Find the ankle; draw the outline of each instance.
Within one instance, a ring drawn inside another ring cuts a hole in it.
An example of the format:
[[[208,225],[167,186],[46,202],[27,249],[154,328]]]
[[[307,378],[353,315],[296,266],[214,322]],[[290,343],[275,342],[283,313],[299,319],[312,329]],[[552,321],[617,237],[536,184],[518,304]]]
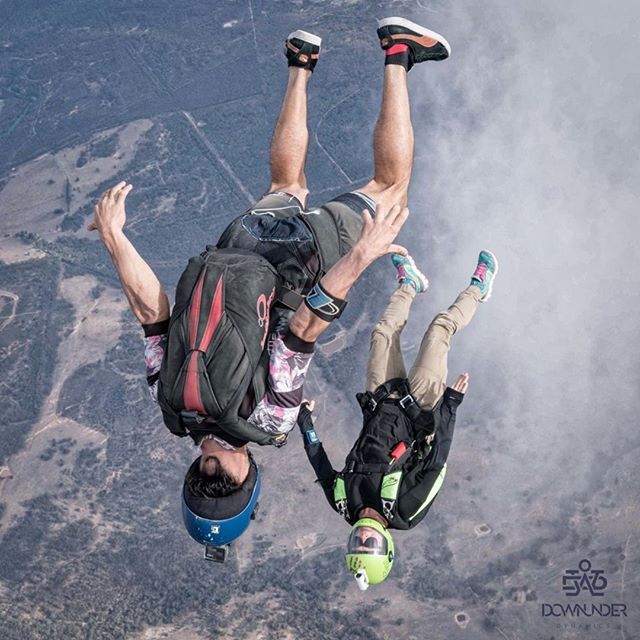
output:
[[[411,280],[400,282],[399,289],[411,295],[411,297],[415,297],[417,294],[417,288],[415,283]]]
[[[311,70],[302,67],[292,66],[288,66],[289,73],[289,83],[295,83],[302,82],[307,83],[313,75]]]
[[[385,66],[390,65],[394,65],[402,67],[407,72],[409,71],[412,65],[409,46],[405,44],[395,44],[386,50],[385,51]]]

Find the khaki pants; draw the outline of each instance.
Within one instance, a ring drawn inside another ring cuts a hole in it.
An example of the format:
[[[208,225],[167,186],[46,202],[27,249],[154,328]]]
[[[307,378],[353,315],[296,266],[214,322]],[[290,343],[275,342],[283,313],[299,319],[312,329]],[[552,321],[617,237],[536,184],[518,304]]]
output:
[[[401,333],[407,321],[411,304],[415,295],[411,286],[401,286],[394,292],[382,317],[372,332],[366,380],[366,390],[373,391],[380,385],[393,378],[408,378],[411,392],[415,400],[422,409],[432,409],[446,390],[448,352],[452,336],[470,322],[478,305],[481,294],[477,287],[471,286],[461,292],[455,301],[447,310],[440,313],[433,319],[423,338],[416,361],[407,375],[401,351],[400,340]]]

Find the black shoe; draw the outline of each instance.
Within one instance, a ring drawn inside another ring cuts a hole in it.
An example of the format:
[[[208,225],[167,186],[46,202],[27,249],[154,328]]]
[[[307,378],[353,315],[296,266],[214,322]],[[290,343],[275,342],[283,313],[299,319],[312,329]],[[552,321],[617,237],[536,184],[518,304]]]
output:
[[[445,60],[450,54],[451,48],[448,42],[440,35],[404,18],[396,17],[389,17],[379,21],[377,31],[382,49],[387,50],[398,44],[404,44],[409,47],[410,57],[410,65],[431,60]]]
[[[321,39],[320,37],[302,30],[297,30],[288,35],[286,42],[285,54],[288,60],[288,66],[294,66],[303,68],[313,72],[320,55]]]

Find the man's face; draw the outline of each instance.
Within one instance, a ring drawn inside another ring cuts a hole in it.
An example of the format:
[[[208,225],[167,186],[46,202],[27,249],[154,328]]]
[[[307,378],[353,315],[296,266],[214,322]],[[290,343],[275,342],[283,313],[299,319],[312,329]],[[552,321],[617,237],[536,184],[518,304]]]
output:
[[[382,554],[386,553],[386,541],[384,537],[381,533],[369,526],[361,526],[352,533],[350,540],[349,547],[351,553],[375,553]]]

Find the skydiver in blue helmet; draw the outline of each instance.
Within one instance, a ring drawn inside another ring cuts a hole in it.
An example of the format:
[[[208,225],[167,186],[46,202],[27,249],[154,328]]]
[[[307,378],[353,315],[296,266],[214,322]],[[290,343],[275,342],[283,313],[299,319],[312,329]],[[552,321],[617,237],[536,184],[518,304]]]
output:
[[[190,436],[201,452],[186,473],[183,492],[183,512],[186,528],[194,539],[212,550],[237,538],[248,527],[258,501],[261,478],[247,444],[282,446],[296,422],[302,397],[302,388],[318,335],[341,313],[348,290],[369,263],[386,252],[407,253],[401,248],[389,248],[407,215],[406,202],[413,161],[413,137],[405,70],[423,57],[429,46],[439,57],[447,54],[442,43],[429,40],[415,46],[419,55],[409,57],[402,51],[385,56],[398,64],[385,66],[382,103],[374,134],[374,177],[358,190],[345,193],[318,208],[306,209],[307,183],[304,169],[308,143],[307,114],[307,86],[320,56],[321,38],[300,29],[286,38],[285,53],[289,68],[287,88],[271,144],[271,184],[265,196],[227,227],[216,246],[191,259],[179,282],[173,312],[159,280],[125,234],[125,200],[133,186],[122,181],[104,193],[95,208],[95,218],[88,228],[97,230],[112,259],[132,310],[144,328],[147,378],[152,397],[159,403],[166,426],[177,436]],[[411,35],[406,19],[387,18],[396,32]]]
[[[374,260],[387,253],[406,253],[406,249],[392,243],[408,216],[408,209],[395,205],[386,211],[378,206],[374,219],[365,210],[361,232],[354,246],[321,278],[292,316],[282,338],[276,337],[281,344],[271,348],[269,378],[270,387],[257,408],[260,412],[258,423],[269,438],[287,433],[295,425],[303,391],[302,386],[317,338],[344,309],[348,292],[357,279]],[[215,424],[208,424],[204,415],[202,425],[188,433],[200,449],[200,455],[191,465],[186,475],[182,495],[182,512],[185,525],[192,538],[206,546],[207,558],[222,560],[227,555],[224,547],[240,536],[248,527],[256,509],[260,490],[260,473],[246,442],[226,433]],[[99,229],[112,257],[132,311],[146,330],[158,324],[167,323],[170,314],[168,299],[158,279],[123,234],[125,219],[125,199],[131,188],[123,182],[104,194],[96,208],[94,226]],[[157,400],[160,367],[165,356],[165,348],[161,340],[150,341],[147,337],[145,357],[148,369],[147,379],[152,397]],[[302,345],[303,351],[293,352],[287,344]],[[278,407],[272,399],[281,401]]]

